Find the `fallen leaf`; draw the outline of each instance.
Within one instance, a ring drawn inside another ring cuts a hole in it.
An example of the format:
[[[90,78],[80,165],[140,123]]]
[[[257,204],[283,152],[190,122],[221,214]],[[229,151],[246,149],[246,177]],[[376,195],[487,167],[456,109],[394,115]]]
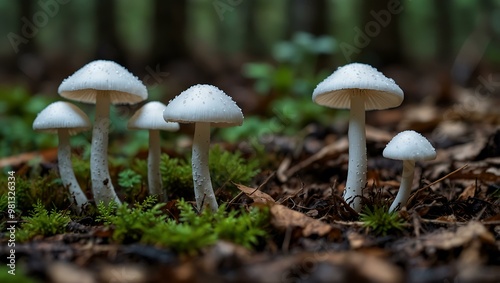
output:
[[[270,259],[249,265],[245,267],[245,273],[246,282],[351,282],[399,283],[397,282],[403,282],[403,274],[400,268],[378,257],[359,252],[343,252],[321,251],[319,252],[304,252]]]
[[[270,208],[271,216],[271,224],[278,229],[283,230],[291,228],[301,228],[302,236],[307,237],[314,235],[323,236],[327,235],[331,238],[336,238],[340,237],[341,233],[340,229],[329,224],[316,219],[314,219],[300,212],[292,210],[284,206],[279,204],[275,204]]]
[[[41,151],[30,152],[4,158],[0,159],[0,168],[11,166],[15,167],[27,162],[33,159],[40,158],[40,162],[48,162],[57,160],[57,148],[52,148]]]
[[[247,195],[249,197],[256,203],[269,204],[273,204],[276,202],[275,201],[272,197],[265,193],[255,188],[251,188],[240,184],[235,184],[237,188]]]
[[[495,238],[488,230],[484,225],[479,222],[471,221],[465,226],[459,227],[455,232],[447,231],[440,231],[436,233],[428,235],[424,240],[424,246],[429,247],[445,250],[447,250],[465,245],[466,245],[475,239],[480,239],[483,243],[495,245]]]
[[[475,197],[476,191],[476,186],[475,184],[471,184],[463,190],[463,192],[459,195],[458,199],[460,200],[464,200],[464,201],[470,198]]]
[[[69,283],[73,282],[84,283],[93,283],[97,281],[89,270],[85,270],[73,264],[61,262],[56,262],[49,265],[47,269],[47,275],[50,279],[50,282],[59,283]]]

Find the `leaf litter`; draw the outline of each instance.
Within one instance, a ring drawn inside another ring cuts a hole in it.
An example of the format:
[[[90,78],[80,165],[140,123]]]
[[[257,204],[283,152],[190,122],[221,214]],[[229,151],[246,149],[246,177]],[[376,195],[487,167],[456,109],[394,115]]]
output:
[[[405,108],[370,114],[367,120],[377,124],[386,117],[392,124],[379,127],[367,125],[368,177],[362,201],[365,206],[389,205],[397,193],[402,168],[401,163],[381,157],[381,153],[387,142],[400,130],[411,129],[422,132],[436,147],[438,155],[435,161],[418,162],[410,202],[398,213],[405,223],[402,230],[382,235],[375,234],[364,226],[359,217],[341,197],[347,173],[348,146],[345,134],[335,129],[315,125],[314,129],[324,134],[315,136],[314,130],[300,143],[294,137],[280,136],[261,141],[278,162],[275,167],[262,171],[251,186],[236,184],[241,193],[227,202],[230,206],[251,206],[268,207],[270,215],[269,238],[252,251],[229,242],[220,241],[192,256],[180,255],[159,247],[136,244],[120,245],[108,242],[110,231],[86,224],[72,222],[66,234],[40,238],[16,245],[16,255],[24,261],[28,274],[49,282],[166,282],[234,282],[500,282],[500,114],[492,107],[497,101],[480,106],[486,108],[464,113],[453,104],[446,108],[430,105],[410,105]],[[3,158],[0,164],[13,164],[28,171],[30,157],[38,154]],[[41,154],[43,163],[55,159],[53,151]],[[2,242],[1,255],[7,255],[6,245]],[[178,214],[167,204],[169,213]]]

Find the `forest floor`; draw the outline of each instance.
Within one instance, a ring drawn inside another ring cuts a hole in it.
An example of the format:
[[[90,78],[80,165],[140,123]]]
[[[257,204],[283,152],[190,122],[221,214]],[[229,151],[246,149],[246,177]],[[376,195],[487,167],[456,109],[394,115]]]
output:
[[[453,104],[442,107],[433,105],[408,105],[400,109],[368,113],[367,121],[368,181],[363,193],[363,204],[368,207],[389,205],[397,192],[402,168],[401,162],[382,158],[382,150],[397,131],[412,129],[424,134],[437,149],[436,160],[417,163],[410,203],[398,213],[404,221],[401,228],[379,234],[362,224],[358,214],[349,208],[341,197],[347,173],[348,147],[345,131],[311,125],[304,129],[301,137],[269,136],[262,140],[268,154],[274,158],[276,167],[263,170],[255,179],[252,187],[240,185],[241,194],[233,200],[232,204],[267,206],[270,212],[269,237],[255,250],[251,251],[231,243],[222,241],[193,255],[180,256],[169,250],[135,243],[119,245],[103,240],[108,236],[96,227],[80,225],[69,232],[16,245],[16,254],[26,273],[45,282],[385,282],[500,282],[500,121],[499,102],[490,98],[471,107],[460,107],[466,104],[458,94]],[[1,249],[2,263],[7,255],[6,244],[3,240]],[[243,143],[235,147],[248,146]]]

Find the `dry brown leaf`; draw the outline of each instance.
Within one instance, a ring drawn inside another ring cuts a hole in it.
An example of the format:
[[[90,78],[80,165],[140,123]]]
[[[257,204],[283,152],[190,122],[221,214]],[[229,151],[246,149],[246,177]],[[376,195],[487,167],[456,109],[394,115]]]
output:
[[[275,201],[272,197],[265,193],[255,188],[251,188],[240,184],[235,184],[237,188],[247,195],[249,197],[256,203],[267,204],[273,204],[276,202]]]
[[[286,230],[290,228],[302,228],[301,235],[307,237],[314,235],[323,236],[327,235],[332,238],[340,238],[341,230],[331,225],[310,217],[301,212],[295,211],[284,206],[276,203],[272,197],[265,193],[260,191],[257,189],[248,187],[240,184],[236,184],[237,187],[255,202],[272,206],[270,210],[271,216],[271,224],[277,228],[282,230]]]
[[[42,151],[30,152],[21,154],[14,156],[7,157],[0,159],[0,168],[11,166],[18,166],[29,161],[33,159],[40,158],[42,162],[48,162],[57,160],[57,148],[47,149]]]
[[[384,143],[388,143],[393,137],[391,133],[369,125],[366,125],[365,129],[366,133],[366,140],[369,141]]]
[[[47,269],[47,275],[50,279],[50,282],[59,283],[69,283],[73,282],[84,283],[93,283],[97,281],[89,270],[82,269],[75,265],[69,263],[59,262],[54,262],[49,265]]]
[[[349,242],[350,247],[353,249],[358,249],[362,247],[369,246],[371,243],[366,236],[359,233],[354,232],[350,232],[349,234],[348,232],[347,238]]]
[[[401,130],[412,129],[418,132],[424,132],[429,130],[433,130],[439,123],[441,118],[441,114],[439,110],[433,105],[427,104],[423,104],[419,105],[415,105],[410,108],[405,109],[403,118],[398,126],[398,130],[403,131]]]
[[[292,210],[282,205],[276,204],[271,207],[271,224],[275,227],[281,230],[285,230],[291,228],[302,228],[302,236],[307,237],[314,235],[323,236],[327,235],[334,238],[338,238],[341,233],[340,229],[316,219],[311,218],[300,212]]]
[[[267,282],[271,283],[278,282],[364,282],[387,283],[394,283],[403,282],[403,274],[400,268],[378,257],[358,252],[334,252],[323,251],[319,252],[304,252],[292,255],[283,256],[260,262],[247,266],[245,274],[248,282]]]
[[[495,240],[494,236],[490,233],[484,225],[479,222],[471,221],[465,226],[459,227],[456,232],[446,231],[440,231],[440,232],[428,235],[424,240],[424,246],[431,247],[444,250],[448,250],[453,248],[460,247],[469,243],[475,239],[480,239],[483,243],[490,244],[494,244]]]
[[[460,172],[449,178],[452,179],[461,179],[476,180],[480,180],[484,182],[493,182],[495,183],[500,182],[500,175],[494,174],[496,173],[486,172],[487,169],[481,169],[471,170]]]
[[[464,201],[470,198],[475,197],[476,191],[476,186],[475,184],[471,184],[463,190],[463,192],[459,195],[458,199]]]
[[[455,222],[457,221],[456,216],[452,214],[453,215],[449,215],[441,216],[435,219],[436,221],[451,222]]]

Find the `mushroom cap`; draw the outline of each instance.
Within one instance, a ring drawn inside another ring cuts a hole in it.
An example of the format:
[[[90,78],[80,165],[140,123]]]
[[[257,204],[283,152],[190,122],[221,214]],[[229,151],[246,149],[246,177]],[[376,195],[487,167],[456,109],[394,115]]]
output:
[[[220,127],[235,126],[243,124],[243,115],[241,110],[232,99],[221,90],[215,86],[204,84],[198,84],[191,87],[184,91],[169,102],[163,113],[163,118],[167,121],[183,123],[210,122],[213,126]]]
[[[167,122],[162,118],[163,110],[167,107],[162,103],[157,101],[153,101],[147,103],[134,113],[134,114],[130,119],[127,126],[130,129],[139,129],[158,130],[175,131],[179,130],[179,124],[175,122]]]
[[[76,101],[88,103],[96,103],[96,95],[109,95],[112,104],[134,104],[147,99],[148,94],[145,86],[137,77],[133,75],[126,69],[120,65],[112,61],[101,60],[97,60],[89,63],[64,80],[59,87],[58,91],[61,96]]]
[[[435,159],[436,153],[434,148],[427,139],[420,134],[416,132],[411,130],[407,130],[399,133],[387,144],[383,152],[383,157],[399,160],[428,160]]]
[[[315,87],[312,97],[313,101],[317,104],[333,108],[346,109],[350,109],[351,105],[350,98],[353,95],[361,95],[365,96],[365,110],[377,110],[390,108],[399,106],[402,102],[404,98],[403,91],[392,79],[388,78],[376,69],[369,65],[360,63],[352,63],[339,68]]]
[[[62,101],[58,101],[49,105],[38,114],[33,123],[33,130],[42,132],[57,133],[58,129],[68,129],[70,135],[74,135],[80,132],[90,130],[92,125],[87,115],[75,105],[71,103]]]

